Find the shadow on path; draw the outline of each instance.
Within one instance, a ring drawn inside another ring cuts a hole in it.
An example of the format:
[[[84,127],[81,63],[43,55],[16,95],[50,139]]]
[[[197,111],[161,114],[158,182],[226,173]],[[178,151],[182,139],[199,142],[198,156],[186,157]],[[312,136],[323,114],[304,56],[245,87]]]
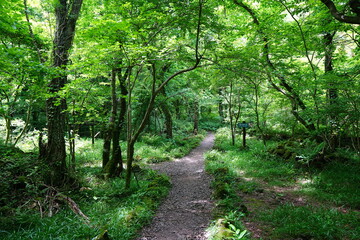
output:
[[[204,162],[203,153],[213,148],[214,134],[210,133],[207,136],[198,147],[194,149],[186,156],[171,162],[166,162],[154,165],[151,168],[167,175],[171,178],[172,188],[167,198],[159,208],[151,224],[144,228],[141,232],[138,240],[206,240],[205,231],[209,225],[211,218],[211,212],[213,208],[213,203],[211,200],[211,191],[210,186],[211,178],[206,173],[204,169]]]

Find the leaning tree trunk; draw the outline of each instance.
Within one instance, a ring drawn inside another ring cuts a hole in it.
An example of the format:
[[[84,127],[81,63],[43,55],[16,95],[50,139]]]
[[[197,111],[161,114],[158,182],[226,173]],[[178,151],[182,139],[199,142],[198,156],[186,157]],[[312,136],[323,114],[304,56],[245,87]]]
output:
[[[59,0],[56,5],[55,9],[56,23],[53,51],[53,67],[57,68],[63,71],[61,75],[52,79],[49,85],[49,91],[52,96],[46,100],[48,136],[48,141],[44,156],[46,163],[49,167],[49,174],[46,180],[48,184],[60,186],[63,185],[67,175],[66,160],[65,138],[66,124],[66,115],[64,110],[66,109],[66,99],[59,97],[59,91],[64,87],[67,82],[67,76],[65,72],[69,57],[69,49],[71,48],[75,34],[75,28],[77,19],[78,19],[82,3],[82,0],[73,0],[69,1],[65,0]]]

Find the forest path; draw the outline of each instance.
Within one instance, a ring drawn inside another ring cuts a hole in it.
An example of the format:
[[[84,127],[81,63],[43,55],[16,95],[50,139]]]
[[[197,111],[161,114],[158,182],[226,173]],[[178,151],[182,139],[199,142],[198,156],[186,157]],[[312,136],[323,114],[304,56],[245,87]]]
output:
[[[151,224],[143,229],[138,240],[206,240],[205,231],[209,225],[211,218],[211,212],[213,208],[213,203],[211,200],[211,191],[210,186],[211,178],[206,173],[204,167],[204,159],[203,154],[213,147],[214,139],[214,134],[209,133],[199,146],[191,151],[187,156],[177,160],[153,165],[151,168],[167,175],[171,178],[172,188],[167,198],[159,208]]]

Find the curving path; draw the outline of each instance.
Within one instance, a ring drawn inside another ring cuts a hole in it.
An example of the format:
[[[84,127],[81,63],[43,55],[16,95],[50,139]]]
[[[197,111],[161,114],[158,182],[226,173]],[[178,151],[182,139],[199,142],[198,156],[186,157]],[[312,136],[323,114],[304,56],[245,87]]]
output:
[[[201,145],[194,149],[186,156],[171,162],[166,162],[158,164],[152,166],[152,168],[171,177],[172,188],[167,198],[159,208],[151,224],[144,228],[141,232],[138,240],[206,240],[205,230],[209,225],[211,218],[211,212],[213,205],[211,200],[210,177],[205,173],[204,166],[204,161],[203,154],[212,148],[215,136],[211,133],[202,141]]]

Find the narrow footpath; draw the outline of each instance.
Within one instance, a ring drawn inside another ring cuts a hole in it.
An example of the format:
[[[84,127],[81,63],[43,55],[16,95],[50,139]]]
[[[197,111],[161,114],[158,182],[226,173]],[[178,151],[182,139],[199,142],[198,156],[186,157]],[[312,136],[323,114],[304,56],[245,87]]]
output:
[[[167,175],[171,178],[172,188],[167,198],[159,208],[151,224],[144,228],[141,232],[138,240],[206,240],[205,229],[209,226],[211,219],[211,212],[213,208],[213,203],[211,200],[211,191],[210,186],[211,178],[206,173],[204,167],[204,160],[203,153],[213,148],[214,136],[211,132],[202,142],[201,145],[194,149],[186,156],[171,162],[166,162],[153,165],[151,168]]]

